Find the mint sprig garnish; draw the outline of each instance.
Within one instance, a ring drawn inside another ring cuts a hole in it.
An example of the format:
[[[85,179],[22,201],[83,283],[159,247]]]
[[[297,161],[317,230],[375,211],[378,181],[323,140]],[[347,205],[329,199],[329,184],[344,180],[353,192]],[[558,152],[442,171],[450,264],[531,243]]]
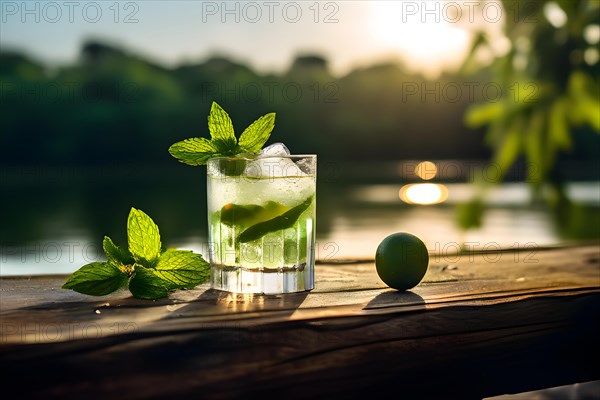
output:
[[[254,122],[243,131],[238,140],[235,135],[232,121],[227,112],[217,103],[213,101],[208,119],[208,127],[211,139],[201,138],[191,138],[173,144],[169,149],[170,154],[181,162],[192,166],[205,165],[208,159],[215,157],[231,157],[243,153],[256,153],[260,151],[269,138],[274,127],[275,113],[266,114]]]
[[[103,248],[107,258],[107,262],[95,262],[85,265],[71,275],[62,288],[71,289],[84,294],[99,296],[106,295],[127,286],[134,297],[144,299],[155,299],[167,296],[169,292],[178,289],[190,289],[208,280],[210,268],[208,263],[201,256],[190,251],[173,249],[162,250],[159,228],[151,218],[142,211],[132,208],[127,221],[128,249],[117,247],[109,237],[104,237]]]

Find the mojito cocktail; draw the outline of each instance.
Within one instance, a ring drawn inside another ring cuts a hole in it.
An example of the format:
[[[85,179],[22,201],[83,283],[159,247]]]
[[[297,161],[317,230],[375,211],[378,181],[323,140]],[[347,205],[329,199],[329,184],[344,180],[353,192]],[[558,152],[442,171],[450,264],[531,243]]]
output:
[[[314,258],[316,191],[316,155],[272,155],[264,154],[258,157],[211,158],[208,162],[208,211],[211,272],[211,288],[240,293],[286,293],[310,290],[314,288]]]

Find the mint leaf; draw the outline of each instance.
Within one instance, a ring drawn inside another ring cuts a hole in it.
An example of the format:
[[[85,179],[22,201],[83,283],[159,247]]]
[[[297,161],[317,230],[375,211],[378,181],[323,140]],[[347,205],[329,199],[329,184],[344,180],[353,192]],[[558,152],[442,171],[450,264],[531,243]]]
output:
[[[218,156],[218,150],[214,143],[204,138],[191,138],[173,144],[169,149],[169,153],[179,161],[192,166],[205,165],[208,159],[213,157]]]
[[[121,266],[134,264],[135,260],[128,250],[121,248],[114,244],[111,238],[105,235],[103,242],[103,249],[106,256],[107,256],[108,262],[115,266]]]
[[[159,231],[157,226],[151,218],[142,211],[132,208],[129,215],[127,223],[127,230],[129,250],[137,262],[147,267],[151,267],[159,257],[161,249],[161,243]]]
[[[71,275],[67,281],[62,287],[64,289],[71,289],[80,293],[97,296],[107,295],[126,285],[128,279],[128,275],[122,271],[116,266],[106,262],[93,262],[82,267]]]
[[[212,139],[212,143],[222,152],[227,153],[233,152],[227,155],[236,155],[234,153],[237,143],[232,122],[229,116],[225,110],[214,101],[212,104],[210,113],[208,119],[208,128]]]
[[[210,273],[210,265],[199,255],[189,251],[169,249],[160,256],[155,268],[154,273],[164,281],[168,287],[174,289],[183,288],[190,289],[208,280]]]
[[[129,289],[133,296],[140,299],[156,299],[166,297],[170,291],[166,284],[160,277],[156,276],[153,270],[138,266],[135,270],[135,274],[129,283]]]
[[[260,151],[269,138],[274,127],[276,113],[270,113],[261,117],[244,130],[239,139],[239,147],[243,149],[244,152],[256,153]]]

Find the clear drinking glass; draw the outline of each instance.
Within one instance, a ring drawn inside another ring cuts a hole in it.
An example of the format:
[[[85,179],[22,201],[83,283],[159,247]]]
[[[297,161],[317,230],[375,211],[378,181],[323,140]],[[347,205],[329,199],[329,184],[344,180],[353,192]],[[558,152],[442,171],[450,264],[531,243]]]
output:
[[[213,158],[208,161],[208,210],[211,274],[211,288],[238,293],[290,293],[314,289],[314,260],[316,193],[316,155],[278,155],[258,158]]]

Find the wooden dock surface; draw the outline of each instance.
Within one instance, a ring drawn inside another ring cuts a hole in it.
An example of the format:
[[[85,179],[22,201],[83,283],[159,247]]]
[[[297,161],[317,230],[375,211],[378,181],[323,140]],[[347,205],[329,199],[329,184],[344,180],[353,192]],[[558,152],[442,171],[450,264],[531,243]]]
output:
[[[379,393],[397,393],[397,399],[473,399],[600,379],[598,338],[600,334],[600,245],[557,248],[433,257],[423,282],[411,291],[402,293],[386,287],[378,278],[372,261],[343,261],[317,264],[315,291],[284,295],[239,295],[211,290],[206,283],[193,290],[176,292],[167,299],[156,301],[135,300],[125,291],[97,299],[60,288],[66,276],[0,278],[0,366],[4,392],[18,394],[20,398],[67,399],[143,399],[308,398],[361,398]]]

